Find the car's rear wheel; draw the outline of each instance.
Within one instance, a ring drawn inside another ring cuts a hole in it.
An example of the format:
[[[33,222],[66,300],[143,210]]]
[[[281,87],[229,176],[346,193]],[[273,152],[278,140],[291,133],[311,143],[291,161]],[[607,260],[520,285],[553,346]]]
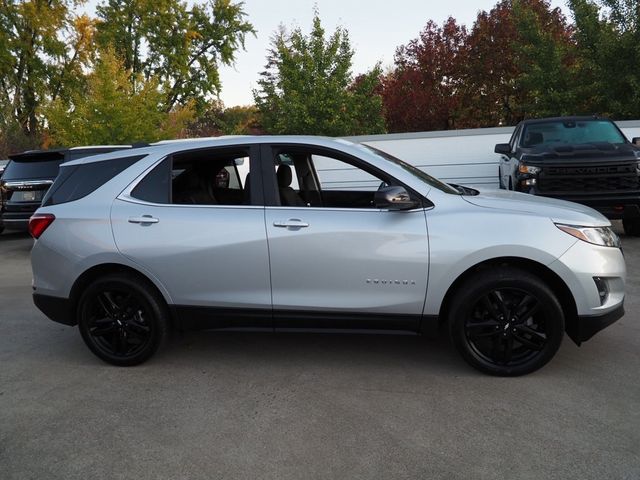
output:
[[[479,272],[466,280],[454,295],[449,312],[450,333],[453,343],[466,361],[475,368],[489,374],[501,376],[515,376],[530,373],[544,366],[557,352],[564,334],[564,316],[562,308],[556,296],[538,277],[524,270],[506,266],[499,266]]]
[[[640,236],[640,219],[633,219],[631,220],[627,219],[623,219],[623,226],[625,234],[632,236]]]
[[[127,274],[110,274],[93,282],[82,294],[78,306],[79,328],[83,339],[89,348],[96,356],[109,363],[120,366],[130,366],[140,364],[147,360],[157,351],[168,335],[168,316],[165,302],[156,291],[142,279]]]

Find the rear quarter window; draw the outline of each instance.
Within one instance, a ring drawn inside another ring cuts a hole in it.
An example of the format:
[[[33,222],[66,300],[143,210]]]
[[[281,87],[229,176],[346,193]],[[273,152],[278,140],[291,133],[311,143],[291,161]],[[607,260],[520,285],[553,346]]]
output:
[[[105,183],[145,156],[143,155],[134,156],[70,166],[62,167],[60,173],[44,198],[42,204],[44,206],[48,206],[75,201],[88,195],[97,189]]]

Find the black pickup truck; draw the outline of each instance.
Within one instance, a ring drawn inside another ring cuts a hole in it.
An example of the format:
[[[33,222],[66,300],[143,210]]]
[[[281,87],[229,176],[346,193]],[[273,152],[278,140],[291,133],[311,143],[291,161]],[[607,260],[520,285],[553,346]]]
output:
[[[640,143],[639,137],[630,142],[612,120],[599,117],[559,117],[525,120],[518,124],[508,144],[497,144],[494,151],[501,155],[499,178],[501,188],[538,195],[558,198],[584,204],[598,210],[610,219],[622,219],[625,232],[629,235],[640,236],[640,148],[635,144]]]

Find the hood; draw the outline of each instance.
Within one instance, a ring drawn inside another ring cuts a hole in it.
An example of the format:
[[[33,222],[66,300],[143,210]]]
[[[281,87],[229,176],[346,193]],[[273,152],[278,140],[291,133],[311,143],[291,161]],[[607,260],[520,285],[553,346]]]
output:
[[[586,144],[552,144],[536,146],[527,149],[523,149],[522,161],[529,163],[537,163],[537,162],[553,164],[579,161],[587,163],[596,163],[604,161],[608,161],[637,162],[640,158],[640,150],[635,145],[629,144],[615,144],[604,142],[595,142]]]
[[[610,221],[600,213],[590,207],[567,201],[551,198],[504,190],[480,190],[480,194],[473,196],[463,196],[462,198],[469,203],[479,207],[497,209],[525,214],[537,215],[546,217],[557,223],[585,226],[610,226]]]

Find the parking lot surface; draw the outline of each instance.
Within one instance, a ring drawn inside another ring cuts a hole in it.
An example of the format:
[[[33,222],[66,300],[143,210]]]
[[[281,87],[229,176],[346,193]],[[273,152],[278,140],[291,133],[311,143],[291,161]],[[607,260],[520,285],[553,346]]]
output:
[[[640,239],[622,236],[629,273],[625,317],[579,348],[566,338],[553,362],[536,373],[520,378],[494,378],[475,372],[462,361],[445,339],[427,340],[419,337],[333,334],[276,334],[199,332],[177,335],[152,361],[135,368],[117,368],[102,363],[85,348],[77,329],[49,322],[31,303],[30,237],[7,232],[0,236],[0,479],[290,479],[311,478],[362,479],[378,478],[465,479],[640,479]]]

